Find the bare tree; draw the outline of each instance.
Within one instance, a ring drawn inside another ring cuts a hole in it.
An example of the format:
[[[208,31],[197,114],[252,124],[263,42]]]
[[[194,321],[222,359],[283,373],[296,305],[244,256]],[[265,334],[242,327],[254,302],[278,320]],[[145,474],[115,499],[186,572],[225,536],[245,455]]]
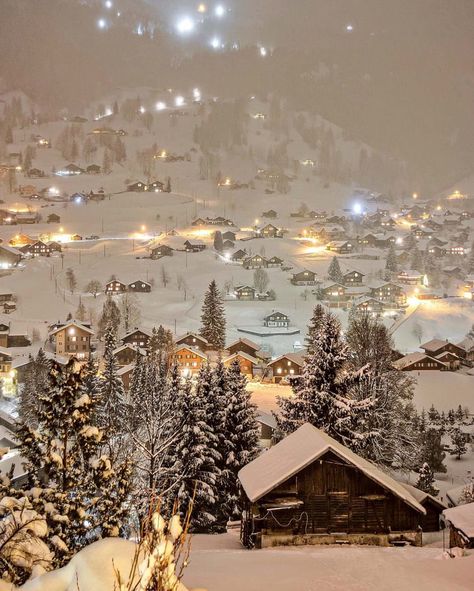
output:
[[[122,327],[125,333],[127,333],[132,329],[138,325],[141,315],[136,296],[132,293],[125,293],[122,297],[119,306],[119,310],[120,310]]]
[[[170,278],[168,274],[164,265],[162,265],[161,270],[161,279],[163,287],[166,288],[169,282],[170,282]]]
[[[92,280],[85,286],[85,291],[92,294],[94,298],[95,299],[102,289],[102,287],[101,283],[97,280]]]
[[[267,272],[263,269],[256,269],[254,272],[254,286],[258,292],[263,293],[266,289],[269,284],[269,277]]]

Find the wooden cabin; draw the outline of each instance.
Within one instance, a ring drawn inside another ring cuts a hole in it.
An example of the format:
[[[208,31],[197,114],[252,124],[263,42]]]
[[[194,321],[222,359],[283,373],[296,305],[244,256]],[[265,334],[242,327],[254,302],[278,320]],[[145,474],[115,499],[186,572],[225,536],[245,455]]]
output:
[[[173,356],[181,374],[185,377],[192,376],[198,373],[202,367],[207,361],[207,356],[198,350],[186,345],[181,345],[176,348]]]
[[[271,370],[273,382],[278,383],[284,379],[293,378],[300,375],[303,364],[303,356],[295,353],[286,353],[288,354],[282,355],[268,363],[267,369]]]
[[[189,332],[184,335],[180,337],[175,341],[177,346],[183,345],[187,345],[193,348],[201,351],[205,351],[211,348],[211,346],[207,339],[196,333]]]
[[[244,505],[241,527],[241,540],[246,547],[267,547],[283,545],[351,543],[387,546],[392,543],[405,541],[417,545],[421,544],[422,523],[428,512],[407,489],[373,464],[362,458],[320,430],[307,423],[241,469],[238,475],[243,489]]]
[[[113,355],[118,366],[122,367],[135,364],[138,356],[146,357],[146,352],[143,348],[130,344],[126,344],[117,348],[113,351]]]
[[[443,511],[443,521],[449,526],[450,534],[449,544],[450,548],[457,547],[467,549],[474,549],[474,503],[468,503],[447,509]]]
[[[236,359],[240,367],[241,373],[247,377],[252,378],[255,373],[255,369],[258,365],[259,361],[254,357],[246,353],[242,352],[236,352],[223,360],[224,366],[229,368]]]
[[[128,333],[121,338],[122,345],[129,345],[135,348],[147,348],[152,334],[148,331],[141,329],[135,328],[134,330]]]

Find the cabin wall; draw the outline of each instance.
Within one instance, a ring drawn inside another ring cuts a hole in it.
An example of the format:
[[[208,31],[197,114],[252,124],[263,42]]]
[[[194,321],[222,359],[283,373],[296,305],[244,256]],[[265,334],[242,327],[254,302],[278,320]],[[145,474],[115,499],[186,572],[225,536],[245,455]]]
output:
[[[347,464],[333,453],[329,452],[321,459],[309,466],[258,501],[252,508],[261,519],[255,521],[256,529],[268,534],[272,533],[293,535],[346,533],[383,534],[396,531],[416,531],[423,516],[400,499],[364,475],[356,468]],[[278,499],[298,499],[302,504],[298,506],[269,512],[267,508],[278,505]]]

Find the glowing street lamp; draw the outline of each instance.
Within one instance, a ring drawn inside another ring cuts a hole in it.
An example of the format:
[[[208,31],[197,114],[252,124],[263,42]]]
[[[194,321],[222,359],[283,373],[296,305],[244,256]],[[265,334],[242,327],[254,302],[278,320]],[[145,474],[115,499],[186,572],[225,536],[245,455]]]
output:
[[[101,18],[97,21],[97,25],[99,29],[104,30],[107,28],[107,23],[105,19]]]
[[[166,103],[160,101],[156,103],[155,107],[157,111],[161,111],[166,109]]]
[[[111,9],[113,7],[113,3],[112,0],[106,0],[104,4],[107,9]]]
[[[226,10],[224,6],[219,4],[215,8],[215,15],[219,18],[220,18],[224,17]]]
[[[207,12],[207,8],[206,4],[202,3],[198,5],[197,11],[202,14],[203,14]]]
[[[267,49],[264,47],[260,47],[260,53],[261,57],[266,57],[268,54]]]
[[[195,23],[193,19],[189,17],[184,17],[178,21],[176,25],[176,29],[179,34],[184,35],[189,34],[193,32],[195,28]]]
[[[184,102],[184,97],[179,95],[175,99],[175,106],[177,107],[181,107],[184,105],[185,101]]]
[[[220,39],[217,37],[215,37],[211,39],[210,44],[211,47],[216,50],[222,47],[220,46],[222,45]]]

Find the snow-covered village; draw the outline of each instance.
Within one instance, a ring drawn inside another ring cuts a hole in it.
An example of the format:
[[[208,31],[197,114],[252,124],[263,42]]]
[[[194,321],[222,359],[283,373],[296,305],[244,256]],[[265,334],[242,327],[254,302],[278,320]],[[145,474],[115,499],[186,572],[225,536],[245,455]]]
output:
[[[474,589],[474,83],[472,68],[474,9],[471,0],[331,0],[231,0],[200,2],[191,0],[0,0],[0,591],[290,591],[461,591]]]

